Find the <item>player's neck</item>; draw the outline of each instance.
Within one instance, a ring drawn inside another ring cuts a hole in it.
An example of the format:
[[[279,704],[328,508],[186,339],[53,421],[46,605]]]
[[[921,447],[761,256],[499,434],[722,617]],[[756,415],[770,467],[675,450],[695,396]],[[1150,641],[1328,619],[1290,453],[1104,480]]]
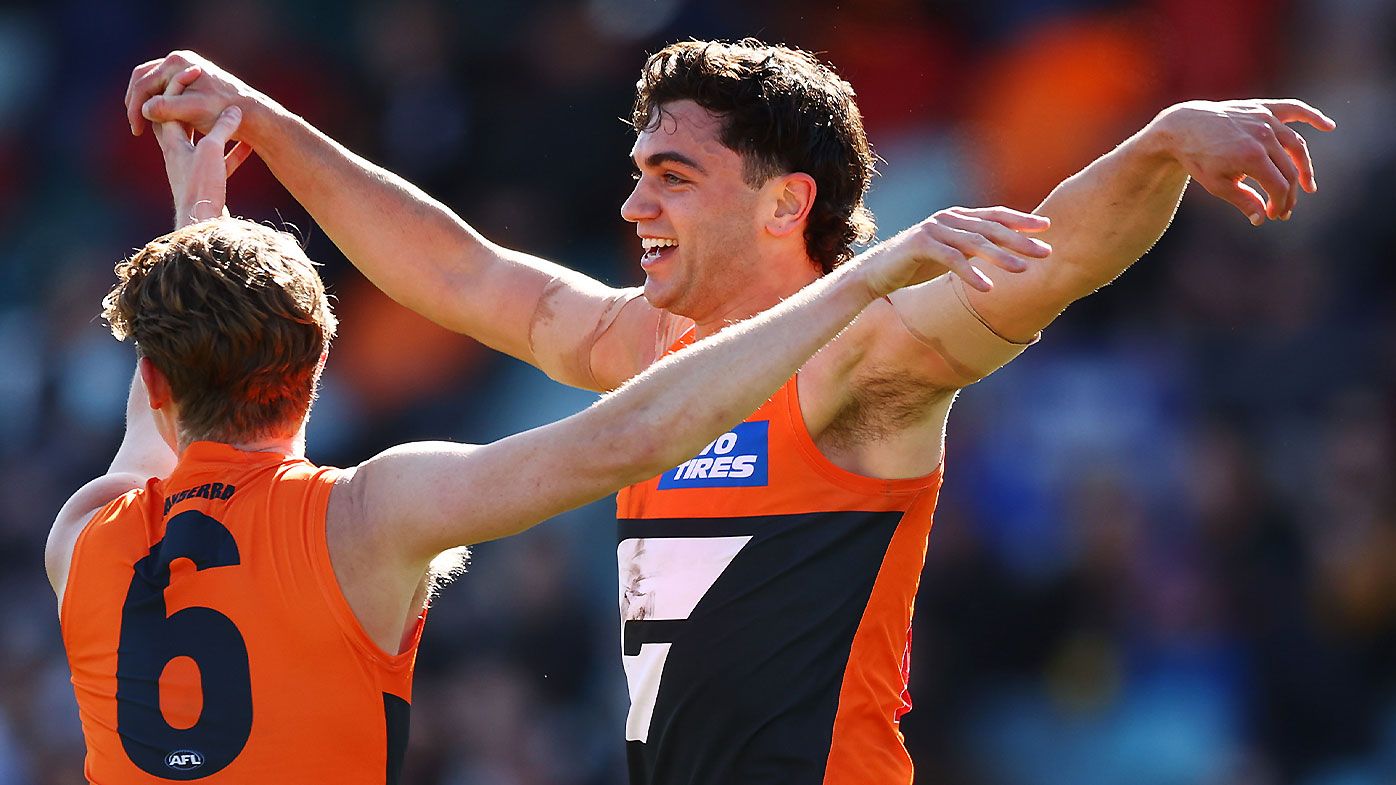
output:
[[[297,457],[304,457],[305,451],[305,425],[304,424],[293,434],[283,434],[252,440],[233,442],[222,442],[235,449],[244,452],[262,452]],[[181,455],[191,442],[183,441],[180,445]]]
[[[298,457],[304,457],[304,434],[302,432],[290,437],[283,437],[271,439],[266,439],[243,443],[234,443],[230,445],[236,449],[246,452],[265,452]]]
[[[723,299],[720,305],[707,314],[694,318],[696,339],[701,339],[716,333],[730,325],[752,317],[777,305],[820,277],[819,271],[807,257],[802,257],[797,264],[790,263],[783,265],[762,265],[752,276],[741,282],[740,288]]]

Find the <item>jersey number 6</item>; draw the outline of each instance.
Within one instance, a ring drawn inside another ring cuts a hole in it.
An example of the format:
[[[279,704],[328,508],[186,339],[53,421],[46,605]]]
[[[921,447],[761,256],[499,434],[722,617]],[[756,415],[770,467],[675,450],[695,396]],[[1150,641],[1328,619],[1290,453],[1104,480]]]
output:
[[[198,511],[186,511],[169,520],[164,537],[137,563],[123,607],[117,668],[118,732],[128,758],[143,771],[168,780],[191,780],[206,777],[223,769],[240,754],[249,737],[252,723],[251,691],[247,647],[239,630],[227,616],[208,607],[188,607],[168,616],[164,593],[170,582],[170,563],[179,558],[189,559],[198,571],[240,564],[238,547],[230,532],[218,521]],[[201,715],[192,727],[178,728],[169,724],[160,708],[160,676],[168,664],[179,656],[191,658],[198,666],[203,698]]]

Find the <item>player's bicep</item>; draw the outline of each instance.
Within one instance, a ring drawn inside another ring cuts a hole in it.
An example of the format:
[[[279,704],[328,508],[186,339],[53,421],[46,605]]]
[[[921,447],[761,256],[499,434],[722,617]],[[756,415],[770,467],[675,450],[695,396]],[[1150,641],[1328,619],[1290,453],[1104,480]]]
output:
[[[60,510],[54,521],[46,543],[45,554],[45,567],[51,585],[61,605],[63,593],[77,539],[94,514],[119,497],[145,484],[148,479],[139,474],[116,472],[92,480],[72,495]]]
[[[410,561],[428,559],[447,548],[487,541],[514,534],[548,518],[614,492],[628,480],[605,441],[603,434],[581,433],[575,416],[485,445],[471,445],[442,442],[421,442],[397,446],[360,465],[350,481],[364,524],[382,532],[372,540],[403,550],[401,556]]]
[[[1037,339],[1037,335],[1025,342],[1014,341],[998,333],[976,310],[962,281],[951,275],[944,275],[929,282],[895,292],[889,298],[895,316],[882,328],[890,333],[885,340],[899,348],[899,354],[913,357],[920,374],[938,386],[948,389],[957,389],[977,382],[1016,357]]]
[[[637,360],[654,343],[654,327],[659,315],[644,299],[639,288],[617,289],[570,270],[551,277],[539,291],[527,330],[528,355],[532,363],[555,380],[576,387],[598,391],[613,389],[646,367]]]
[[[590,352],[590,369],[598,391],[614,390],[658,361],[678,338],[682,328],[691,322],[651,306],[639,288],[624,290],[625,295],[614,312],[614,319],[597,332],[595,341]]]

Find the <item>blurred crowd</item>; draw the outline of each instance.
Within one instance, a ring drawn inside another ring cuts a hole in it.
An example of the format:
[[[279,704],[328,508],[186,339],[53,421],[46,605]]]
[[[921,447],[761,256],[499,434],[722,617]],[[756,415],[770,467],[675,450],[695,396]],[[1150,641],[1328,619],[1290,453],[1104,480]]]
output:
[[[67,494],[104,470],[118,443],[134,354],[95,318],[116,260],[170,227],[171,206],[153,137],[130,137],[120,103],[131,67],[178,47],[200,50],[355,150],[418,183],[496,241],[575,266],[614,285],[637,284],[639,245],[617,211],[630,185],[628,108],[643,55],[675,39],[755,36],[820,52],[856,87],[882,170],[869,200],[885,236],[950,204],[1033,206],[1056,184],[1180,99],[1293,94],[1338,120],[1334,134],[1309,133],[1320,193],[1302,198],[1292,220],[1257,228],[1194,185],[1165,239],[1115,285],[1072,308],[1015,364],[963,393],[951,419],[946,480],[918,603],[911,685],[915,706],[902,725],[922,782],[944,785],[1374,785],[1396,782],[1396,310],[1390,254],[1396,235],[1382,192],[1396,171],[1396,3],[1391,0],[789,0],[517,0],[365,2],[238,0],[180,3],[58,0],[0,9],[0,515],[0,785],[81,782],[82,742],[42,556],[47,527]],[[508,541],[474,547],[471,568],[437,599],[419,659],[405,782],[414,785],[613,785],[624,780],[612,506],[603,501]],[[560,417],[592,400],[408,313],[366,284],[255,159],[229,185],[233,213],[295,226],[337,297],[342,324],[308,434],[311,460],[344,466],[410,438],[486,440]]]

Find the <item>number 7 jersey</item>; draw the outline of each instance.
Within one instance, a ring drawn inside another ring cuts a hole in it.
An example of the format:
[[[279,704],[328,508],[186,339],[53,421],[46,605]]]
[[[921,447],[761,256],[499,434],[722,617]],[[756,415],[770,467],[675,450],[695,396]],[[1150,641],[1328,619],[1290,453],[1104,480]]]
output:
[[[623,660],[632,699],[626,729],[631,785],[847,785],[911,783],[913,767],[898,730],[899,719],[910,707],[907,685],[912,610],[940,483],[940,472],[917,479],[883,480],[852,474],[826,460],[804,427],[795,376],[757,412],[688,461],[647,482],[622,490],[618,497],[618,551]]]
[[[364,632],[340,590],[329,559],[325,518],[330,491],[340,471],[279,454],[239,451],[225,444],[198,441],[186,448],[170,478],[127,493],[98,512],[78,537],[59,616],[87,748],[86,778],[97,785],[123,785],[192,780],[210,783],[394,783],[405,750],[412,673],[423,617],[400,654],[384,653]]]

